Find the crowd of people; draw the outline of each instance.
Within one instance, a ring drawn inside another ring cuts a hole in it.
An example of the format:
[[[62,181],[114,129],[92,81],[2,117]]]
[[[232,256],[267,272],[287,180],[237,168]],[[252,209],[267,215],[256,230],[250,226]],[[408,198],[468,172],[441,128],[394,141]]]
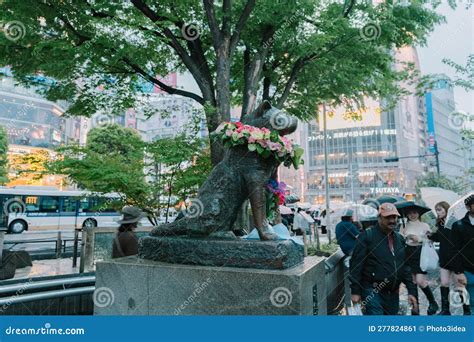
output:
[[[467,214],[448,229],[445,225],[449,205],[446,201],[437,203],[435,209],[437,218],[435,230],[431,230],[429,225],[420,220],[425,208],[412,202],[407,204],[402,216],[394,203],[382,203],[378,209],[378,220],[372,227],[360,230],[353,222],[352,211],[347,210],[336,227],[336,238],[349,263],[348,272],[350,282],[351,300],[354,305],[361,305],[365,315],[396,315],[399,311],[400,288],[401,282],[406,286],[412,315],[420,315],[418,287],[429,302],[426,314],[450,315],[450,297],[461,298],[464,315],[470,315],[474,305],[474,194],[463,200],[467,210]],[[438,304],[428,283],[427,272],[420,267],[423,244],[430,241],[439,242],[439,256],[441,305]]]
[[[445,226],[449,205],[446,201],[435,204],[436,226],[433,231],[428,224],[419,219],[426,212],[425,207],[413,203],[406,205],[401,215],[394,203],[384,203],[379,206],[377,221],[373,226],[366,228],[354,221],[354,212],[350,209],[345,210],[335,229],[336,239],[346,257],[345,263],[350,284],[351,300],[353,304],[362,306],[365,315],[395,315],[399,313],[400,293],[400,286],[402,282],[406,287],[412,315],[420,315],[418,287],[424,295],[429,303],[426,314],[450,315],[450,298],[454,295],[462,299],[463,315],[470,315],[474,305],[474,194],[464,200],[467,213],[463,218],[455,222],[450,229]],[[113,243],[112,258],[138,254],[138,239],[134,231],[138,222],[144,215],[142,211],[135,207],[126,207],[122,210],[123,216]],[[423,244],[428,241],[439,241],[439,278],[441,301],[439,306],[429,285],[426,270],[422,270],[421,263]],[[294,216],[293,229],[302,230],[309,222],[303,210],[298,208]]]

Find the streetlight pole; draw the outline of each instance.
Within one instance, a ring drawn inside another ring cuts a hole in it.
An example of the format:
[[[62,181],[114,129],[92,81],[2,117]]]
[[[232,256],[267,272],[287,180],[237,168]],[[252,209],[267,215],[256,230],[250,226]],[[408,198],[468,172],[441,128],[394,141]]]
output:
[[[328,154],[327,131],[327,116],[325,103],[323,103],[323,129],[324,135],[323,133],[324,141],[324,161],[325,183],[325,188],[326,210],[326,226],[328,237],[329,243],[331,242],[330,217],[330,207],[329,188],[328,165]]]
[[[388,158],[384,158],[384,161],[387,162],[398,162],[400,158],[401,159],[418,158],[419,158],[431,156],[434,156],[436,161],[436,163],[437,175],[440,176],[440,168],[439,157],[439,153],[436,142],[435,145],[435,152],[432,154],[428,154],[412,156],[392,157]]]

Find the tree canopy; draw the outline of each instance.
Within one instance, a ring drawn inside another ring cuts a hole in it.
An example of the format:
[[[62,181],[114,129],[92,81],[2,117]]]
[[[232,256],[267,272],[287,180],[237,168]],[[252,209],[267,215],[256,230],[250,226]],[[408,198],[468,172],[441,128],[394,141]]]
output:
[[[117,1],[5,0],[0,3],[0,19],[4,24],[4,34],[0,38],[0,64],[11,66],[15,78],[23,84],[36,86],[50,100],[64,99],[70,102],[68,114],[89,116],[99,111],[119,113],[142,102],[143,82],[152,83],[167,93],[191,98],[203,106],[209,131],[213,131],[222,121],[229,120],[231,106],[240,104],[242,116],[252,111],[259,100],[267,99],[301,118],[308,118],[314,115],[317,104],[325,101],[363,106],[362,100],[365,96],[388,99],[402,93],[399,82],[410,77],[410,64],[396,71],[393,50],[408,45],[422,44],[426,36],[443,18],[432,10],[435,2],[424,0],[401,1],[311,0],[282,1],[278,0],[180,0],[164,0],[157,2],[146,0]],[[160,76],[188,71],[196,82],[198,91],[169,86]],[[221,159],[219,149],[212,147],[213,163]]]
[[[152,223],[156,225],[158,216],[163,215],[167,216],[170,207],[176,205],[179,200],[183,201],[194,194],[205,179],[210,169],[210,163],[208,154],[201,141],[180,135],[174,138],[167,138],[148,143],[143,141],[138,133],[132,129],[122,127],[118,125],[107,125],[90,130],[86,146],[70,145],[58,149],[62,156],[49,163],[48,168],[51,173],[67,175],[69,179],[83,188],[100,194],[115,193],[119,195],[121,199],[112,204],[118,209],[125,204],[136,205],[146,211]]]

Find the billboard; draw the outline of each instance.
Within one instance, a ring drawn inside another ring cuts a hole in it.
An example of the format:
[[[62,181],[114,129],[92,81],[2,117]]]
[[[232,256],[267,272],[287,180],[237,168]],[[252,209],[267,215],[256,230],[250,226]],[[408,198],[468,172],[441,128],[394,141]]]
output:
[[[330,130],[374,126],[381,126],[381,112],[380,103],[372,99],[364,98],[365,108],[350,110],[343,106],[331,107],[326,107],[327,115],[327,129]],[[318,118],[320,130],[322,130],[323,126],[323,121],[322,108],[320,108]]]

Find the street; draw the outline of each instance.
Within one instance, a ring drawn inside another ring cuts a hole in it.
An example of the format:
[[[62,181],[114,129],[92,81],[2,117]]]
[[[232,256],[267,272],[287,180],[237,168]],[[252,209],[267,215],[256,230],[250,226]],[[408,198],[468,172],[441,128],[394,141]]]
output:
[[[6,234],[5,239],[5,249],[17,251],[22,250],[35,253],[54,252],[56,249],[56,243],[58,239],[58,231],[27,231],[20,234]],[[74,235],[74,231],[61,231],[61,238],[63,245],[66,243],[66,251],[70,252],[72,250]]]

